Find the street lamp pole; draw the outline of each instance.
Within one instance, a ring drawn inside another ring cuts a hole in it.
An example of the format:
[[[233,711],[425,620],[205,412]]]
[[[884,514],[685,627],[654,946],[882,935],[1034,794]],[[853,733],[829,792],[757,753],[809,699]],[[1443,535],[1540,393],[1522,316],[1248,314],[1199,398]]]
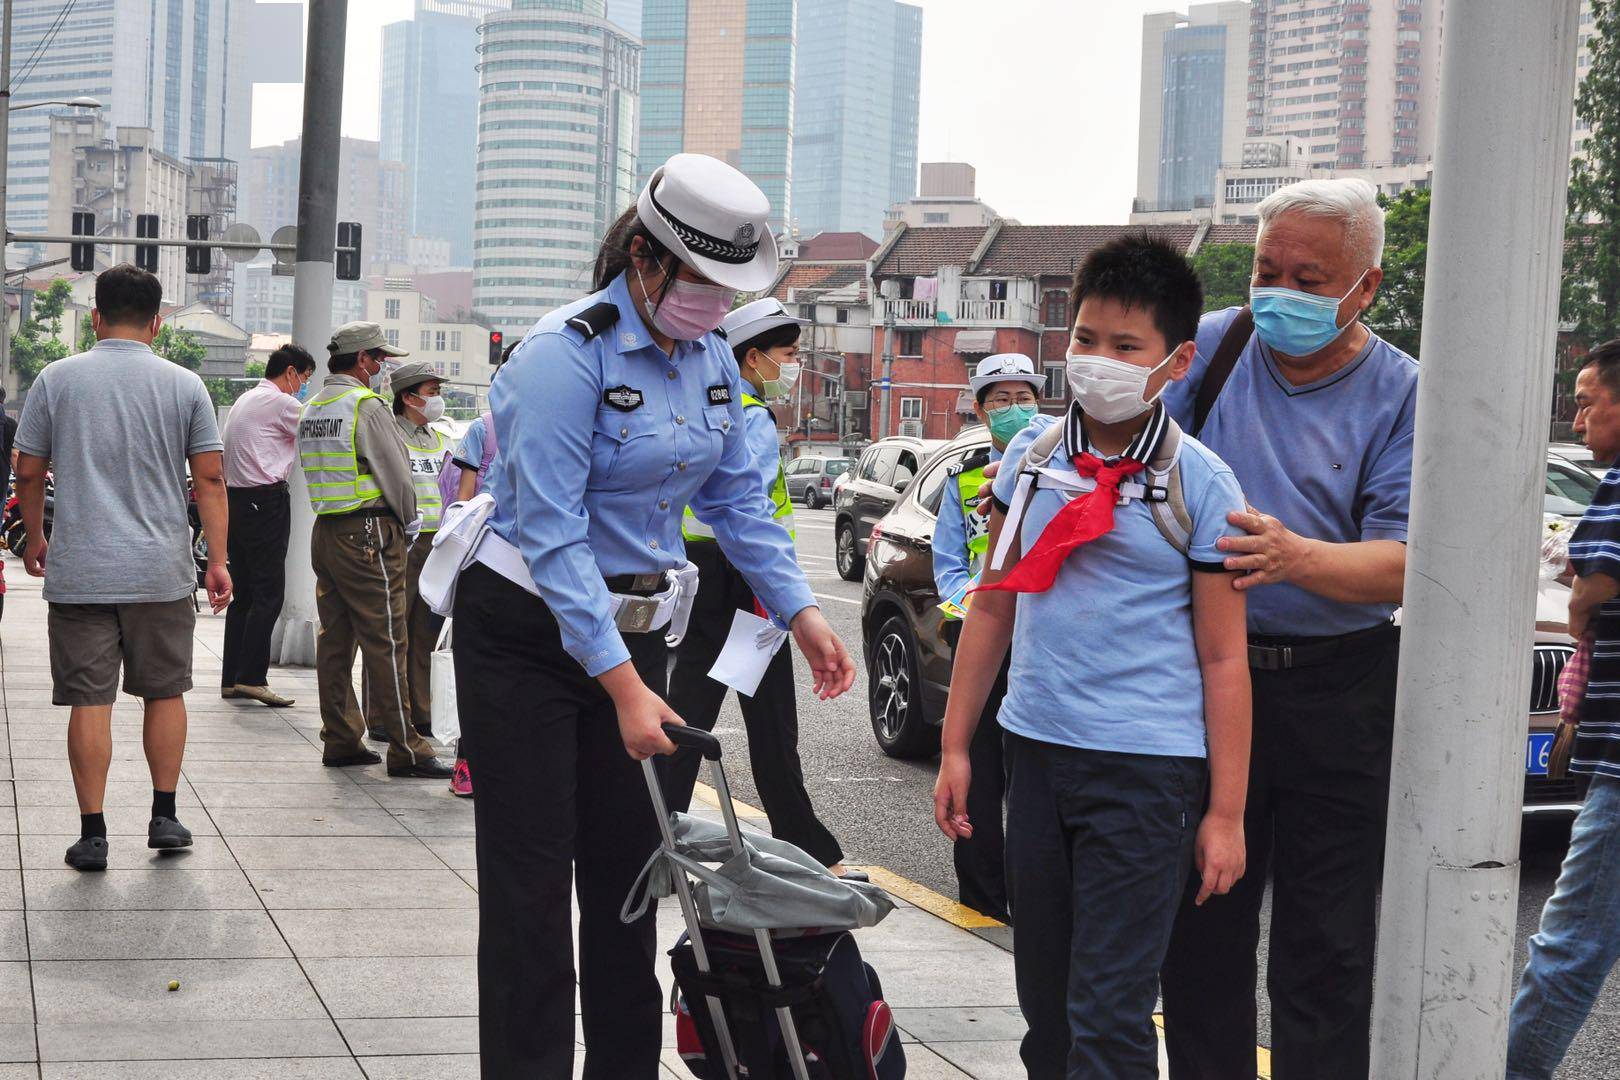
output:
[[[7,182],[9,170],[9,131],[12,29],[14,4],[9,0],[0,0],[0,5],[3,9],[3,18],[0,22],[0,322],[4,322],[0,329],[0,389],[10,383],[10,349],[11,341],[10,310],[5,301],[7,288],[5,284],[6,256],[9,244],[6,219],[6,209],[8,198]]]

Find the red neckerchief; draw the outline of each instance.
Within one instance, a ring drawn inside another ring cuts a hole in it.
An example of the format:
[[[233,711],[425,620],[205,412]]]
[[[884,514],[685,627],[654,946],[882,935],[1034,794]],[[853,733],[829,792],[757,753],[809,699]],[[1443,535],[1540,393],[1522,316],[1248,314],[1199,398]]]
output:
[[[1062,564],[1074,549],[1110,532],[1114,527],[1119,485],[1127,477],[1142,471],[1144,463],[1122,457],[1115,465],[1109,465],[1092,453],[1084,451],[1072,458],[1079,475],[1097,480],[1095,488],[1071,500],[1053,517],[1030,550],[1022,556],[1010,573],[998,583],[980,586],[976,591],[1042,592],[1051,587]]]

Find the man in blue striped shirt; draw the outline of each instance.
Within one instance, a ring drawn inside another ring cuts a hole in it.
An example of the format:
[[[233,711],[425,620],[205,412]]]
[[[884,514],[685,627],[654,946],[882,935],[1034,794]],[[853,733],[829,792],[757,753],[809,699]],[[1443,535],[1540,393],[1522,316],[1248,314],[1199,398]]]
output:
[[[1544,909],[1539,932],[1530,939],[1529,958],[1511,1014],[1507,1080],[1550,1080],[1591,1009],[1620,953],[1620,339],[1595,348],[1577,379],[1575,432],[1583,438],[1595,459],[1614,463],[1573,535],[1569,550],[1574,579],[1568,625],[1572,637],[1592,637],[1592,658],[1570,770],[1591,775],[1590,790],[1573,826],[1569,848],[1554,893]]]

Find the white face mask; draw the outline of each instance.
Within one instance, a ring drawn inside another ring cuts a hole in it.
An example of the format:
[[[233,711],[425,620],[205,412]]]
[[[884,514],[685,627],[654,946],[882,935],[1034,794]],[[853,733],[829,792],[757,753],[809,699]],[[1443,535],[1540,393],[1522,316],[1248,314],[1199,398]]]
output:
[[[1160,394],[1150,400],[1144,395],[1151,376],[1169,363],[1175,356],[1174,352],[1152,368],[1144,368],[1128,362],[1106,357],[1071,353],[1066,356],[1066,373],[1069,387],[1085,415],[1105,424],[1121,423],[1140,415],[1152,406]]]
[[[423,397],[423,405],[420,410],[424,419],[424,424],[431,423],[441,418],[445,409],[445,399],[441,396]]]
[[[801,365],[797,363],[784,363],[779,365],[778,378],[762,380],[761,393],[768,399],[784,399],[790,394],[801,373]]]

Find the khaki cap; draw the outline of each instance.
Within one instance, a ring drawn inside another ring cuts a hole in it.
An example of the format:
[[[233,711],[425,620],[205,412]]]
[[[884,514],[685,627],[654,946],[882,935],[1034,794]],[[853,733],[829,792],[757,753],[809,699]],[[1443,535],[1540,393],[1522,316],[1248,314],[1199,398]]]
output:
[[[408,352],[388,344],[383,330],[376,322],[356,321],[342,325],[335,330],[327,346],[330,355],[344,355],[366,351],[380,351],[390,356],[408,356]]]
[[[443,378],[432,364],[424,361],[413,361],[399,365],[391,371],[389,378],[389,384],[393,393],[397,395],[428,381],[443,381]]]

